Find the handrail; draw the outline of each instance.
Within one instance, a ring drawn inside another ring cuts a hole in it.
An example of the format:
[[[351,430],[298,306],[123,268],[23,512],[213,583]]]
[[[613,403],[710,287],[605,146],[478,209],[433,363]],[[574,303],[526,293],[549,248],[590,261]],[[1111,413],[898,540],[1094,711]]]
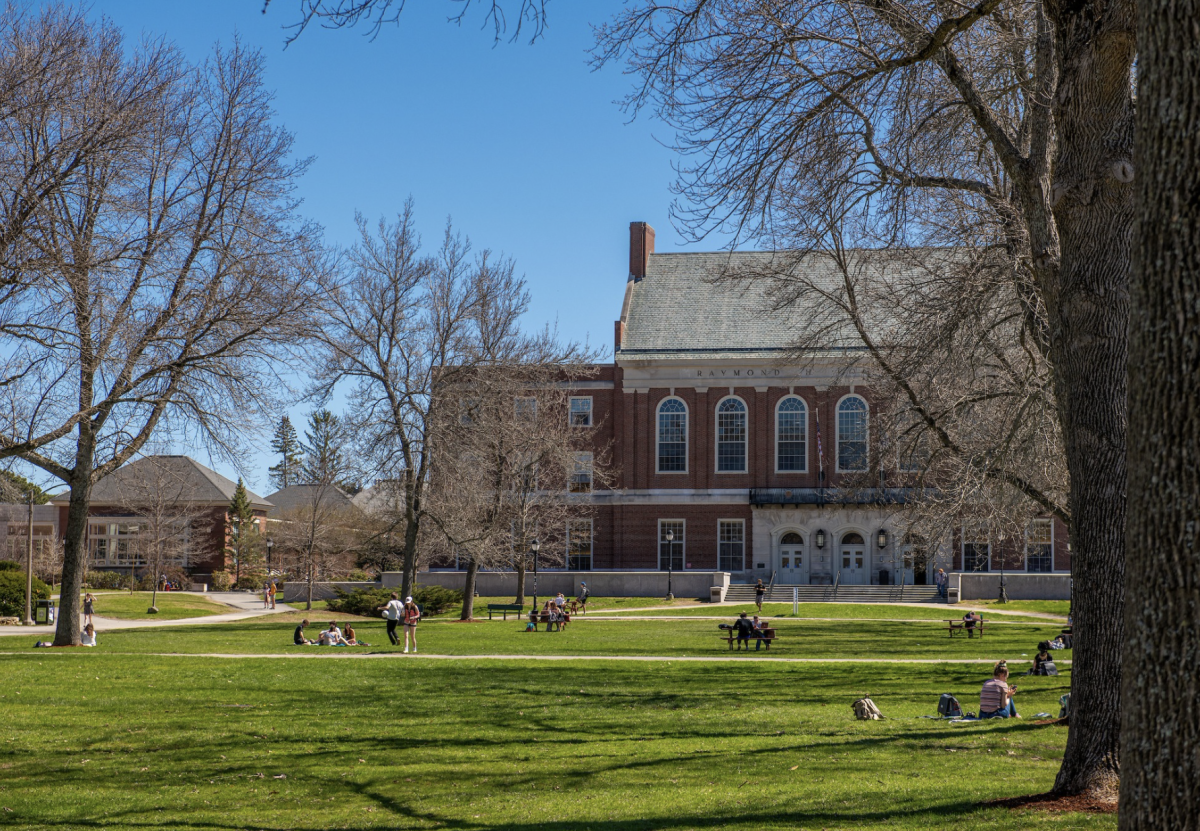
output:
[[[835,579],[830,589],[826,593],[826,599],[829,600],[836,599],[838,589],[840,582],[841,569],[839,569],[835,577]]]
[[[771,592],[773,588],[776,578],[777,574],[777,570],[773,570],[772,575],[769,582],[766,593],[766,598],[769,600],[771,596]]]

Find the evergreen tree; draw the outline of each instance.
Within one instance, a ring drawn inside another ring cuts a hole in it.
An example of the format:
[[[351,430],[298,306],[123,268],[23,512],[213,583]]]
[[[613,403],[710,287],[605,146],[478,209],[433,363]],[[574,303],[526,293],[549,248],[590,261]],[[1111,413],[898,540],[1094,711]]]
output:
[[[259,537],[247,491],[240,477],[227,513],[226,544],[226,552],[234,567],[235,573],[234,577],[235,585],[240,580],[243,567],[251,567],[257,564]]]
[[[282,489],[300,483],[301,479],[301,455],[302,447],[299,441],[297,432],[287,415],[284,414],[275,432],[271,445],[272,449],[280,456],[280,463],[269,468],[270,482],[275,489]]]
[[[302,481],[311,484],[339,484],[347,472],[346,446],[347,439],[341,418],[326,409],[310,413],[308,428],[305,433],[304,454],[301,467]]]

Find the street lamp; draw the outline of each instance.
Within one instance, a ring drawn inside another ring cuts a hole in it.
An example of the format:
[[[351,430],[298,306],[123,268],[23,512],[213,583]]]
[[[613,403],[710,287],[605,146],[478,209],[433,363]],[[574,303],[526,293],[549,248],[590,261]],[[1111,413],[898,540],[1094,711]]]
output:
[[[271,571],[272,561],[272,551],[274,543],[272,538],[268,537],[265,542],[266,550],[266,566],[269,575]]]
[[[34,621],[32,617],[32,582],[33,576],[32,572],[33,554],[33,517],[34,495],[32,487],[28,490],[27,539],[26,589],[25,600],[25,612],[24,625],[33,625]]]
[[[1001,571],[1001,576],[1000,580],[998,602],[1001,603],[1005,603],[1009,602],[1006,590],[1006,585],[1005,564],[1003,554],[1002,554],[1000,559]]]
[[[665,600],[672,601],[674,598],[672,588],[673,562],[673,545],[674,535],[673,530],[668,529],[666,533],[666,540],[668,544],[668,592]]]
[[[535,537],[530,544],[530,550],[533,556],[533,610],[536,615],[538,610],[537,597],[538,554],[540,550],[540,543]]]

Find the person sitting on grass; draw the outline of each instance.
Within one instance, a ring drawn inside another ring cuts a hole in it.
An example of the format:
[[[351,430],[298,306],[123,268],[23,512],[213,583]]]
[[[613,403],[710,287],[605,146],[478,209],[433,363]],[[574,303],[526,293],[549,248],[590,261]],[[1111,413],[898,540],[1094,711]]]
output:
[[[309,625],[309,621],[304,618],[296,628],[294,634],[294,645],[315,645],[315,642],[310,640],[305,637],[304,632],[305,627]]]
[[[81,645],[84,646],[93,647],[97,645],[97,641],[93,625],[90,623],[85,626],[83,631],[81,634]]]
[[[335,621],[331,621],[328,629],[321,632],[319,636],[319,644],[325,646],[349,646],[342,634]]]
[[[1009,673],[1006,661],[1002,660],[995,664],[993,678],[984,683],[981,691],[979,719],[1000,718],[1020,718],[1016,711],[1012,697],[1016,692],[1016,688],[1008,685],[1008,677]]]
[[[754,630],[754,623],[747,617],[747,613],[742,612],[739,617],[734,623],[733,628],[736,633],[738,651],[745,643],[745,649],[749,651],[749,642]]]
[[[1026,675],[1045,675],[1046,671],[1043,665],[1048,662],[1052,663],[1049,653],[1051,647],[1049,641],[1043,641],[1038,644],[1039,651],[1035,656],[1033,666]]]
[[[348,623],[341,634],[348,646],[369,646],[368,643],[357,640],[355,631],[351,624]]]

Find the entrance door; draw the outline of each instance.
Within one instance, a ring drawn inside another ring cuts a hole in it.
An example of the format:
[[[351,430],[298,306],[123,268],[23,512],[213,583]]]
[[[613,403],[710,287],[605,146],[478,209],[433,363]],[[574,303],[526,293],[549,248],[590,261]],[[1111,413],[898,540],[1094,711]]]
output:
[[[849,533],[842,538],[840,550],[840,560],[838,564],[840,568],[840,583],[848,585],[865,585],[866,569],[866,548],[863,538],[858,533]]]
[[[790,532],[782,537],[780,544],[780,566],[778,582],[784,585],[808,584],[809,580],[810,566],[804,550],[802,537],[798,533]]]

